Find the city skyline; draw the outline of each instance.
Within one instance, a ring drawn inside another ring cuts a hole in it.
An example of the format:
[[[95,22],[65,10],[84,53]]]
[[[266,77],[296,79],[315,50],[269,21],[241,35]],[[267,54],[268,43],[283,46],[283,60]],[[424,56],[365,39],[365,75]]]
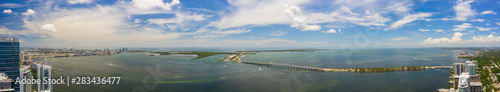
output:
[[[177,0],[151,0],[147,1],[141,0],[5,0],[0,2],[0,7],[2,11],[0,23],[0,36],[18,36],[23,47],[341,47],[371,48],[404,47],[492,47],[500,45],[500,37],[497,33],[500,24],[500,20],[497,14],[500,2],[492,0],[445,0],[392,0],[388,1],[374,0],[339,0],[335,1],[321,0],[258,0],[254,1],[240,0],[214,0],[210,1],[200,0],[191,1]]]

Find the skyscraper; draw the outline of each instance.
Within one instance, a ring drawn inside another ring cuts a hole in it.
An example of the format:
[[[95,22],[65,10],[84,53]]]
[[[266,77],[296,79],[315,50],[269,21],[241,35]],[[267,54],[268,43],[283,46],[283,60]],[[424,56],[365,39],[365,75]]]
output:
[[[464,70],[465,66],[464,68],[464,63],[454,63],[453,65],[453,69],[454,75],[461,75],[462,71],[463,73],[465,69]]]
[[[465,72],[461,74],[459,80],[458,92],[470,92],[470,87],[469,74],[466,72]]]
[[[20,74],[19,70],[20,66],[20,59],[19,42],[17,37],[0,37],[0,73],[4,73],[11,79],[16,79]],[[18,84],[14,84],[13,82],[13,87],[15,90],[16,91],[20,91],[20,85]]]
[[[46,62],[42,63],[43,62],[36,62],[33,67],[36,68],[37,74],[37,78],[41,79],[46,78],[52,78],[52,67],[46,64]],[[36,88],[37,92],[50,92],[54,91],[51,89],[53,88],[52,84],[38,84]]]
[[[471,75],[475,75],[476,73],[475,74],[476,70],[476,65],[472,63],[468,64],[466,66],[466,71],[464,72],[467,72]]]
[[[32,78],[32,74],[30,69],[28,68],[31,66],[27,66],[23,65],[22,67],[21,65],[19,72],[20,70],[20,75],[19,79],[21,80],[22,79],[28,79]],[[20,84],[20,92],[30,92],[32,87],[31,88],[31,84]]]

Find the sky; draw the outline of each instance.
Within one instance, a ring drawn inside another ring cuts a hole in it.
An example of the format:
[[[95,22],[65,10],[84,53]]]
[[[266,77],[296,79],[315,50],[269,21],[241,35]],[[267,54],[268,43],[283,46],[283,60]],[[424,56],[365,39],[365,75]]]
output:
[[[402,48],[425,47],[500,47],[500,34],[498,33],[500,24],[499,14],[500,10],[500,1],[492,0],[226,0],[76,0],[0,0],[0,9],[4,11],[0,15],[0,36],[16,36],[20,38],[22,47],[154,47],[322,47],[345,48]]]

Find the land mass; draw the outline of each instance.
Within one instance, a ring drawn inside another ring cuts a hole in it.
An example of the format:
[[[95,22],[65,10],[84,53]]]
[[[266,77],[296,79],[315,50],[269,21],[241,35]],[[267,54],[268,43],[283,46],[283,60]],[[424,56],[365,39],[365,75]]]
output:
[[[325,49],[290,49],[288,50],[255,50],[241,51],[235,51],[238,52],[313,52],[323,50]]]
[[[209,52],[195,51],[189,52],[191,51],[170,51],[168,52],[151,52],[149,53],[160,55],[165,55],[180,54],[186,54],[197,55],[197,57],[191,59],[191,60],[198,59],[210,56],[222,54],[239,54],[235,52]]]

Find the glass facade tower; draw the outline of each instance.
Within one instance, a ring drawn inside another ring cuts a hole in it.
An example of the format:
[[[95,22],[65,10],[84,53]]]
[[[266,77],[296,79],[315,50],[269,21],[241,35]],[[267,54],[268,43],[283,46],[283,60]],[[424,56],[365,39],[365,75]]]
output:
[[[16,79],[20,74],[19,70],[20,66],[20,57],[19,42],[17,37],[0,37],[0,73],[4,73],[11,79]],[[18,84],[14,84],[14,81],[12,84],[16,92],[20,91],[20,85]]]

